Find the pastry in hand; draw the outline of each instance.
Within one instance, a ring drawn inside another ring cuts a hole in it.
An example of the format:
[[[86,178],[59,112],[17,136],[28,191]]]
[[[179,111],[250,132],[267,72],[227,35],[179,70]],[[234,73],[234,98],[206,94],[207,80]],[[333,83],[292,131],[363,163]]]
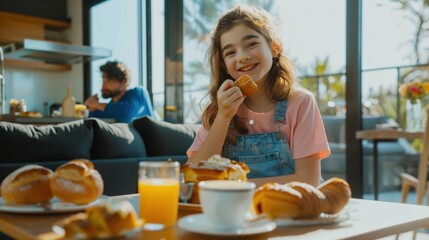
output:
[[[249,96],[253,94],[258,91],[258,87],[251,77],[249,75],[245,74],[246,75],[243,75],[235,81],[235,85],[239,87],[242,92],[244,96]]]
[[[51,180],[51,189],[54,196],[63,201],[78,204],[87,204],[94,201],[100,197],[103,191],[104,185],[102,178],[98,171],[94,169],[93,163],[85,159],[77,159],[66,163],[57,168]]]
[[[14,204],[34,204],[45,203],[49,202],[53,195],[51,191],[50,185],[50,181],[53,175],[52,170],[38,165],[26,165],[9,174],[3,181],[1,185],[1,195],[5,203]]]
[[[131,203],[127,201],[122,201],[106,202],[108,201],[100,203],[102,204],[92,206],[86,209],[86,212],[73,215],[61,221],[59,224],[64,230],[66,239],[81,238],[87,239],[98,238],[108,238],[120,236],[127,232],[143,225],[143,220],[139,219]]]
[[[182,167],[182,171],[184,174],[184,178],[185,182],[195,182],[194,186],[191,199],[190,200],[191,203],[199,204],[199,191],[198,184],[200,181],[211,180],[228,180],[243,181],[247,181],[247,173],[250,171],[248,167],[245,163],[239,162],[222,157],[216,154],[206,160],[200,161],[199,164],[186,164]]]

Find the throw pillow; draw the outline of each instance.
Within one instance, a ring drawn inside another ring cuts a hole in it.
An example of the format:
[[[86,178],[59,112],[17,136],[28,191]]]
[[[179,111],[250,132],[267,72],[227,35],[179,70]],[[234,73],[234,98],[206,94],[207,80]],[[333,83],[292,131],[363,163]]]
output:
[[[145,143],[148,156],[163,156],[186,155],[186,152],[190,146],[192,144],[200,125],[196,124],[176,124],[154,119],[154,118],[146,116],[145,117],[139,118],[135,120],[131,123],[142,136]]]
[[[94,131],[94,138],[90,153],[92,159],[118,158],[137,157],[146,157],[146,152],[145,145],[139,133],[131,125],[124,123],[108,123],[102,120],[95,118],[89,118],[84,121],[91,125]]]
[[[37,126],[6,122],[0,122],[0,141],[1,155],[0,162],[4,163],[9,162],[31,162],[48,161],[69,160],[77,158],[90,158],[90,149],[93,138],[93,131],[91,127],[84,124],[83,119],[75,121],[54,125]]]

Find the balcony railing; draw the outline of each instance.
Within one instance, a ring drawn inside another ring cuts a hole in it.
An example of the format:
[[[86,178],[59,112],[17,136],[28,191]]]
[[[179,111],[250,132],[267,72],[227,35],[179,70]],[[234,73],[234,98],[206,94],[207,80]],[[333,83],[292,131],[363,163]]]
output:
[[[397,91],[400,84],[416,79],[429,80],[429,64],[409,65],[367,69],[362,71],[362,110],[365,115],[384,115],[396,120],[400,125],[403,121],[403,117],[401,117],[404,107],[403,101]],[[313,93],[317,101],[322,114],[333,115],[338,115],[345,114],[345,93],[346,76],[344,72],[339,73],[302,76],[298,77],[298,83]],[[197,122],[205,105],[208,101],[209,97],[204,97],[207,92],[207,88],[201,88],[197,89],[184,89],[184,103],[185,103],[183,116],[185,122]],[[165,106],[164,101],[164,92],[158,92],[153,94],[154,104],[156,110],[162,115],[164,108],[169,109],[174,109],[169,106]],[[378,86],[378,90],[373,88]]]

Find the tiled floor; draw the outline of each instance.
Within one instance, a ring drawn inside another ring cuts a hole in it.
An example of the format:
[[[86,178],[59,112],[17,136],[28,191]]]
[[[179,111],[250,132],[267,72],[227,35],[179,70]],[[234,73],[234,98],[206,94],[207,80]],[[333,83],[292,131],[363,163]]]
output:
[[[381,201],[396,202],[401,202],[401,192],[399,191],[394,191],[392,192],[383,192],[379,194],[379,200]],[[412,232],[408,232],[400,234],[398,239],[396,235],[380,238],[383,240],[396,240],[394,239],[405,240],[412,239]],[[429,230],[427,229],[422,229],[417,232],[417,236],[416,239],[419,240],[429,240]],[[410,192],[409,197],[408,195],[407,203],[412,204],[416,204],[416,196],[415,192]],[[372,194],[365,194],[363,198],[366,199],[374,199],[374,195]],[[424,203],[426,203],[426,199],[424,199]]]

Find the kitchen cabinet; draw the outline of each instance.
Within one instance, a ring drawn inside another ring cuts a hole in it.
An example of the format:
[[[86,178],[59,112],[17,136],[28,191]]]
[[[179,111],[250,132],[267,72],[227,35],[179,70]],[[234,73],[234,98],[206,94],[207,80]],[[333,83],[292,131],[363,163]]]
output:
[[[52,33],[64,31],[72,26],[70,22],[48,19],[7,12],[0,12],[0,43],[3,47],[5,51],[14,51],[16,45],[24,41],[24,39],[46,40],[53,41],[59,41],[59,39],[52,39]],[[39,70],[48,71],[67,71],[71,70],[71,65],[67,64],[48,63],[10,59],[5,59],[4,63],[5,67]]]

